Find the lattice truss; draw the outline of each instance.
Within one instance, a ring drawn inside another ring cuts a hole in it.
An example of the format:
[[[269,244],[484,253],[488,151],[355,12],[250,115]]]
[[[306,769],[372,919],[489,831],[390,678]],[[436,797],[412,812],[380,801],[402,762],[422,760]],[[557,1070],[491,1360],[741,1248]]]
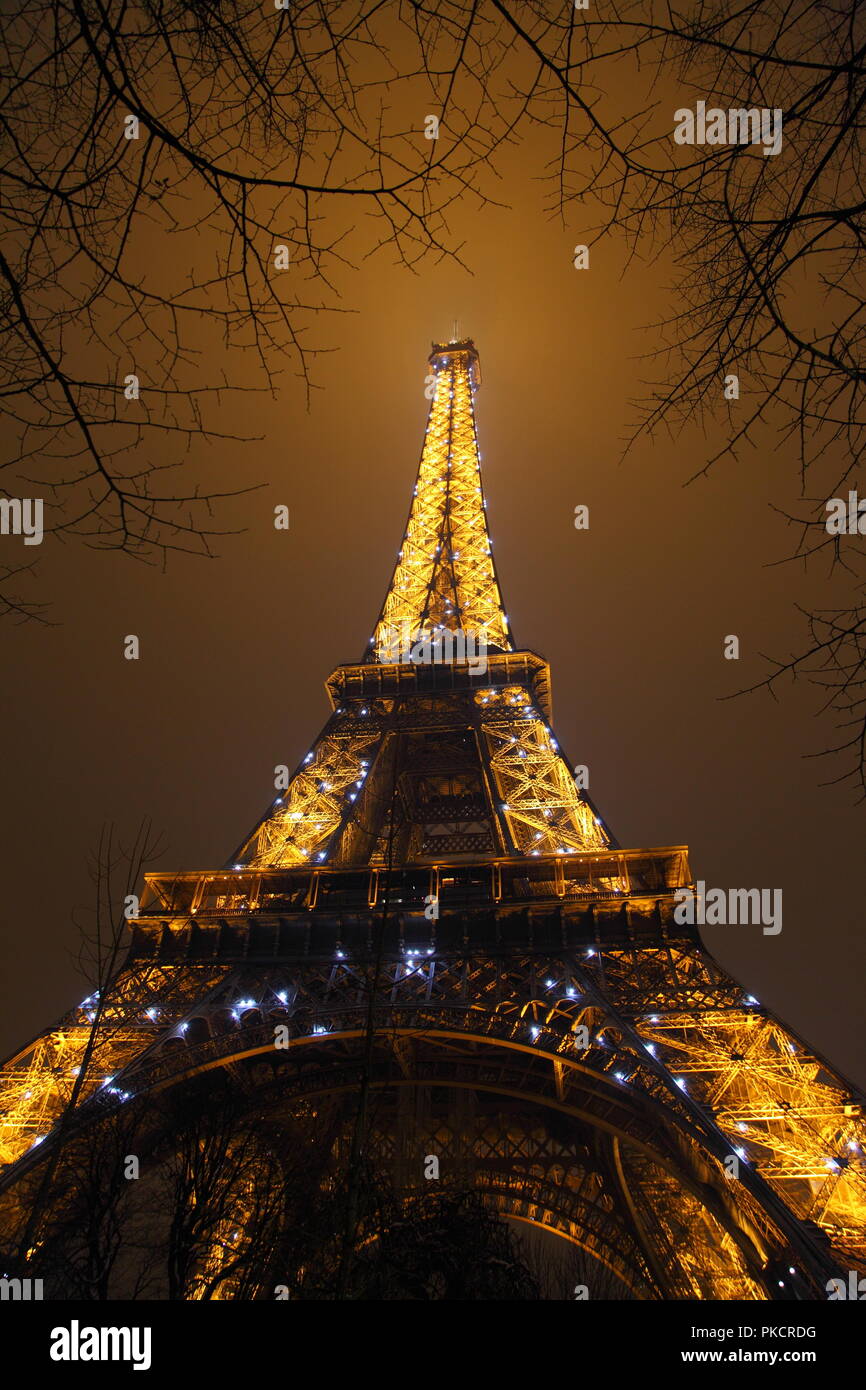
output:
[[[384,607],[370,649],[383,664],[398,660],[407,637],[432,639],[445,630],[469,632],[491,649],[513,650],[495,571],[485,513],[473,403],[474,352],[443,349],[431,360],[436,381],[408,526]]]
[[[382,733],[362,717],[348,722],[346,726],[330,727],[308,755],[283,796],[277,798],[276,807],[261,823],[238,855],[238,862],[246,867],[290,867],[310,861],[321,862],[326,857],[328,842],[345,821],[364,786]]]
[[[611,1271],[636,1298],[653,1297],[654,1281],[611,1179],[612,1175],[589,1134],[566,1141],[550,1133],[533,1107],[501,1110],[492,1096],[479,1107],[476,1092],[455,1091],[447,1117],[430,1106],[430,1088],[421,1087],[419,1093],[400,1088],[397,1115],[382,1111],[367,1146],[368,1154],[407,1191],[425,1192],[418,1155],[435,1153],[446,1179],[463,1188],[475,1186],[495,1210],[522,1222],[555,1231]],[[708,1287],[723,1288],[736,1270],[733,1296],[762,1297],[759,1289],[745,1276],[748,1293],[743,1293],[742,1262],[723,1228],[716,1222],[708,1232],[699,1202],[684,1202],[660,1170],[656,1175],[657,1206],[671,1209],[669,1222],[680,1230],[691,1223],[715,1252],[699,1270],[704,1280],[700,1284],[683,1275],[680,1281],[680,1297],[703,1296]],[[670,1250],[669,1269],[679,1270],[679,1257],[674,1249]],[[590,1273],[590,1297],[597,1296]]]
[[[404,959],[384,962],[378,977],[376,1023],[379,1047],[393,1048],[405,1077],[416,1076],[415,1044],[428,1046],[441,1036],[440,1067],[429,1079],[436,1085],[478,1086],[492,1094],[523,1095],[534,1104],[570,1100],[575,1085],[585,1097],[588,1074],[607,1077],[607,1089],[595,1101],[600,1118],[653,1148],[664,1140],[674,1117],[694,1132],[695,1099],[678,1090],[663,1062],[630,1031],[591,984],[591,967],[577,968],[566,958],[543,962],[520,957],[505,961],[485,957],[437,958],[411,948]],[[257,1052],[273,1058],[275,1021],[289,1020],[292,1045],[283,1058],[292,1070],[279,1083],[278,1093],[288,1105],[302,1103],[306,1086],[320,1094],[326,1076],[338,1093],[358,1070],[350,1041],[366,1015],[369,985],[368,969],[342,957],[333,961],[233,971],[195,1011],[198,1041],[187,1047],[178,1041],[171,1052],[157,1048],[130,1069],[120,1084],[137,1094],[156,1084],[172,1084],[193,1068]],[[642,1210],[642,1225],[678,1297],[762,1297],[724,1225],[670,1173],[632,1151],[627,1141],[619,1161],[629,1168],[629,1191]],[[608,1263],[624,1237],[614,1184],[587,1175],[580,1149],[556,1148],[569,1170],[567,1181],[550,1184],[538,1161],[537,1142],[545,1142],[543,1127],[534,1129],[535,1158],[518,1193],[498,1171],[517,1161],[517,1152],[498,1153],[478,1135],[468,1154],[478,1185],[507,1199],[511,1213],[539,1224],[549,1224]],[[633,1109],[642,1091],[664,1104],[670,1117],[661,1128],[658,1114]],[[744,1191],[735,1198],[757,1230],[769,1230],[754,1200]],[[504,1049],[500,1064],[476,1054],[479,1036]],[[727,1187],[719,1159],[703,1156],[716,1187]],[[259,1069],[265,1085],[274,1085],[273,1067],[267,1062]],[[211,1036],[202,1039],[200,1025],[209,1015],[216,1022]],[[613,976],[619,967],[617,952],[603,953]],[[468,1050],[457,1042],[460,1032],[472,1038]]]
[[[838,1252],[863,1260],[863,1124],[839,1083],[785,1029],[744,1001],[741,989],[697,949],[587,948],[584,958],[440,957],[420,944],[383,964],[378,980],[377,1030],[396,1047],[400,1026],[429,1043],[442,1031],[445,1052],[465,1082],[474,1052],[455,1053],[455,1029],[508,1048],[500,1082],[487,1060],[481,1079],[506,1093],[565,1101],[589,1071],[608,1078],[608,1092],[598,1101],[610,1122],[653,1145],[654,1121],[630,1109],[642,1091],[693,1130],[695,1118],[707,1114],[792,1210],[826,1228]],[[368,1007],[369,971],[338,953],[334,961],[258,968],[152,966],[126,974],[105,1007],[84,1095],[103,1089],[109,1106],[236,1051],[273,1054],[274,1021],[285,1019],[309,1069],[318,1046],[356,1030]],[[644,1228],[680,1297],[762,1297],[721,1224],[672,1177],[627,1147],[621,1152]],[[3,1071],[3,1155],[8,1163],[44,1137],[66,1100],[93,1021],[96,1003],[92,998]],[[558,1211],[566,1234],[586,1245],[585,1219],[548,1200],[539,1181],[530,1220]],[[745,1190],[732,1197],[762,1229],[759,1208]],[[717,1186],[730,1187],[719,1158],[706,1154]],[[480,1146],[474,1155],[483,1171],[497,1156]],[[197,1020],[196,1042],[190,1044],[181,1018]],[[213,1034],[201,1041],[202,1022],[214,1018]],[[551,1068],[546,1083],[536,1065],[547,1057]],[[415,1063],[407,1050],[400,1063],[410,1076]],[[507,1183],[487,1183],[507,1196]],[[589,1188],[581,1178],[582,1204]]]
[[[503,822],[513,852],[529,856],[608,848],[611,840],[591,805],[583,797],[551,731],[524,687],[516,685],[476,691],[473,699],[482,716],[479,734],[497,798],[494,813]],[[377,760],[382,749],[382,726],[391,710],[391,702],[382,700],[339,710],[288,786],[235,858],[244,868],[274,868],[321,862],[329,858],[347,823],[358,816],[356,803],[372,772],[382,781]],[[622,892],[626,887],[620,879],[599,879],[598,888]],[[415,705],[406,701],[401,717],[411,722]],[[386,811],[378,848],[388,839]]]
[[[552,732],[534,708],[525,688],[515,686],[477,692],[475,699],[485,712],[481,726],[503,816],[516,852],[528,855],[546,855],[609,847],[610,840],[591,806],[583,799]]]
[[[641,1035],[688,1085],[699,1101],[710,1106],[718,1123],[742,1161],[752,1164],[800,1216],[816,1221],[829,1232],[838,1248],[862,1259],[866,1256],[866,1129],[858,1104],[813,1055],[775,1020],[748,1008],[654,1015],[638,1024]]]
[[[0,1166],[12,1164],[46,1138],[71,1097],[72,1090],[84,1062],[89,1039],[93,1036],[93,1044],[76,1104],[81,1105],[98,1090],[122,1100],[122,1087],[114,1084],[119,1074],[182,1017],[184,1010],[202,989],[212,985],[222,972],[200,973],[155,966],[123,973],[97,1016],[98,996],[94,994],[63,1018],[57,1027],[49,1030],[0,1068]]]
[[[730,1140],[732,1154],[752,1165],[802,1218],[814,1220],[830,1234],[836,1247],[861,1263],[866,1259],[866,1128],[859,1103],[802,1042],[775,1020],[695,946],[688,949],[596,951],[587,962],[605,996],[632,1017],[644,1047],[658,1057],[700,1103],[710,1108],[719,1127]]]
[[[665,1268],[667,1288],[681,1298],[764,1298],[762,1289],[750,1276],[734,1240],[701,1202],[645,1157],[613,1140],[610,1169],[589,1142],[565,1141],[549,1133],[530,1109],[475,1116],[464,1091],[456,1094],[453,1113],[433,1124],[412,1096],[410,1120],[376,1133],[370,1143],[383,1167],[402,1176],[405,1186],[425,1189],[419,1175],[418,1153],[436,1153],[444,1170],[467,1186],[474,1182],[503,1213],[539,1226],[552,1228],[614,1272],[636,1297],[652,1297],[653,1276],[625,1218],[612,1170],[627,1174],[629,1192],[641,1209],[641,1222]],[[402,1090],[403,1110],[409,1110],[409,1094]]]
[[[779,1023],[765,1016],[698,948],[588,948],[583,961],[438,957],[420,944],[383,966],[376,992],[395,1027],[401,1018],[425,1037],[458,1029],[509,1047],[550,1055],[557,1096],[567,1100],[573,1066],[610,1076],[625,1093],[642,1091],[685,1118],[694,1104],[711,1116],[744,1164],[756,1171],[795,1213],[824,1227],[838,1252],[860,1266],[866,1257],[866,1183],[863,1118],[842,1084]],[[343,958],[326,964],[237,972],[223,967],[151,966],[125,974],[105,1006],[80,1103],[98,1089],[118,1105],[131,1092],[258,1042],[264,1052],[272,1050],[274,1017],[289,1017],[294,1038],[316,1044],[355,1026],[366,1008],[369,985],[366,970]],[[46,1136],[68,1098],[96,1016],[92,997],[5,1067],[0,1076],[0,1158],[9,1164]],[[690,1206],[676,1182],[651,1166],[638,1180],[644,1225],[656,1222],[655,1247],[677,1249],[684,1297],[755,1297],[750,1281],[732,1259],[729,1239],[700,1204]],[[234,1018],[238,1037],[222,1031],[188,1048],[177,1024],[190,1014],[227,1016]],[[682,1253],[701,1250],[690,1262]]]
[[[412,1011],[409,1021],[426,1033],[456,1026],[506,1044],[552,1053],[558,1094],[567,1095],[569,1068],[575,1064],[608,1074],[623,1088],[639,1088],[670,1110],[689,1115],[696,1103],[730,1141],[730,1151],[752,1167],[796,1214],[825,1228],[837,1250],[861,1265],[866,1255],[866,1182],[864,1121],[842,1085],[787,1030],[746,1001],[741,988],[696,949],[590,948],[579,969],[566,961],[438,959],[419,945],[402,961],[387,962],[378,981],[383,1006]],[[272,990],[283,980],[282,995],[312,1037],[327,1037],[350,1025],[353,1011],[366,1008],[367,976],[350,961],[338,960],[329,966],[276,976]],[[683,1217],[676,1185],[666,1184],[678,1214],[667,1234],[678,1241]],[[706,1289],[696,1265],[694,1292],[683,1296],[704,1296]],[[693,1237],[705,1218],[695,1211]],[[727,1257],[720,1254],[719,1279]]]
[[[672,1183],[671,1178],[640,1155],[629,1153],[629,1189],[639,1212],[642,1225],[649,1235],[657,1257],[662,1261],[668,1294],[682,1299],[763,1300],[766,1295],[748,1272],[732,1235],[692,1193]]]

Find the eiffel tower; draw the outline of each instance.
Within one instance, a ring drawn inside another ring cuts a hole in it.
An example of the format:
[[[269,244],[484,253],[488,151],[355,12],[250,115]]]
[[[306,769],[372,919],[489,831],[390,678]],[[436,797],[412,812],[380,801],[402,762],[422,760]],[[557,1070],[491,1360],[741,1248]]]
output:
[[[441,1180],[467,1183],[498,1216],[539,1228],[575,1248],[617,1283],[620,1297],[669,1300],[826,1298],[827,1282],[866,1262],[862,1102],[841,1075],[720,968],[675,905],[693,884],[685,846],[623,850],[592,803],[553,732],[549,667],[541,656],[517,646],[504,610],[486,522],[474,411],[481,370],[475,344],[466,338],[434,345],[429,361],[429,414],[408,521],[384,605],[360,661],[338,667],[326,680],[331,712],[317,739],[225,866],[201,872],[149,873],[122,967],[109,985],[6,1061],[1,1076],[0,1155],[4,1200],[34,1189],[91,1038],[88,1080],[78,1100],[78,1123],[96,1126],[142,1096],[180,1094],[193,1080],[223,1070],[347,1150],[363,1089],[371,1100],[360,1146],[380,1159],[404,1193],[430,1192],[423,1165],[435,1156]]]

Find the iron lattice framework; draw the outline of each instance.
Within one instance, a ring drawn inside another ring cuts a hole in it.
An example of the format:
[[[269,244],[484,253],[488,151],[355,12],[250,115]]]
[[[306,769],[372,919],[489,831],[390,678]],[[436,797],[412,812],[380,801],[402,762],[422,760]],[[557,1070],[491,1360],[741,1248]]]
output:
[[[506,652],[513,649],[495,570],[481,482],[480,460],[474,414],[473,392],[480,379],[478,357],[473,344],[468,341],[434,350],[430,360],[434,391],[407,528],[382,613],[370,643],[370,658],[387,663],[394,645],[405,633],[433,638],[444,631],[462,630],[483,636],[488,647]]]
[[[549,669],[539,655],[513,648],[490,552],[473,411],[479,369],[474,345],[467,341],[435,346],[430,360],[436,385],[403,549],[365,660],[337,669],[326,682],[333,713],[283,792],[222,870],[148,877],[126,962],[100,1004],[91,999],[9,1060],[2,1071],[1,1186],[10,1193],[44,1164],[89,1038],[93,1048],[75,1124],[86,1130],[140,1097],[170,1092],[217,1068],[242,1077],[245,1090],[346,1149],[363,1076],[375,1096],[366,1145],[407,1193],[423,1188],[419,1155],[437,1154],[443,1175],[479,1190],[494,1211],[550,1230],[593,1257],[632,1298],[824,1297],[827,1279],[866,1265],[862,1102],[847,1082],[726,974],[674,912],[674,894],[692,883],[686,848],[621,850],[574,778],[552,731]],[[484,633],[484,667],[441,648],[445,633]],[[288,1047],[274,1048],[278,1028],[287,1029]]]

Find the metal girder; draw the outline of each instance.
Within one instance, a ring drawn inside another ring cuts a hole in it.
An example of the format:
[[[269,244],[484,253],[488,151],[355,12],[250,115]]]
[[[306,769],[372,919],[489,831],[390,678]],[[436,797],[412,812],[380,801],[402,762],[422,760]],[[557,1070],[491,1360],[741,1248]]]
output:
[[[485,761],[492,774],[500,811],[507,830],[507,842],[518,853],[535,856],[608,848],[611,841],[589,803],[582,798],[551,729],[535,710],[529,692],[520,685],[478,692],[474,698],[483,714],[480,727],[485,747]],[[604,885],[611,891],[625,891],[627,885],[614,879]]]

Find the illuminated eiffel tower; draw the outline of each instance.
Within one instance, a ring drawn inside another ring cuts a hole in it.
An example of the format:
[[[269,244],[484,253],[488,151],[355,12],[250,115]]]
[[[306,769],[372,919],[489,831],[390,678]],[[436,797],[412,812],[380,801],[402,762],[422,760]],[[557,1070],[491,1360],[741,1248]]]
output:
[[[81,1113],[97,1122],[141,1096],[170,1092],[217,1068],[270,1095],[347,1146],[363,1080],[374,1100],[363,1142],[408,1192],[430,1191],[422,1166],[436,1155],[442,1183],[459,1177],[499,1215],[540,1227],[577,1247],[631,1298],[826,1298],[827,1280],[865,1266],[866,1238],[862,1108],[850,1085],[721,969],[701,944],[696,928],[676,922],[674,894],[692,884],[686,848],[622,849],[595,810],[553,734],[549,667],[537,653],[516,647],[503,606],[486,523],[473,404],[480,364],[471,340],[435,345],[429,361],[431,404],[410,514],[387,597],[363,658],[335,670],[326,683],[332,711],[321,733],[225,868],[199,873],[149,874],[123,969],[100,1001],[93,997],[11,1059],[2,1073],[0,1147],[6,1193],[39,1172],[92,1027],[97,1029]]]

